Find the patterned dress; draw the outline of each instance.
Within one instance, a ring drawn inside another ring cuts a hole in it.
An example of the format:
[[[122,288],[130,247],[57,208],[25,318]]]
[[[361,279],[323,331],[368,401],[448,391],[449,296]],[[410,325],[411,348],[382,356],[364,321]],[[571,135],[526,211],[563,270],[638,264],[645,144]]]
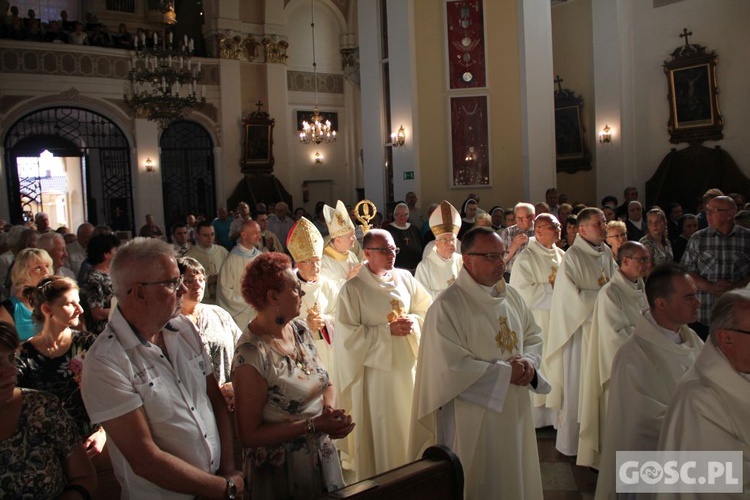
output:
[[[65,462],[79,443],[79,436],[71,419],[62,408],[58,400],[52,395],[29,389],[22,389],[22,404],[20,416],[14,434],[7,439],[0,441],[0,497],[23,499],[56,498],[60,495],[67,483],[64,468]]]
[[[200,311],[196,324],[202,340],[206,345],[210,355],[215,377],[220,386],[230,381],[231,369],[235,348],[235,344],[240,337],[242,333],[228,312],[218,306],[202,304],[198,306]]]
[[[292,323],[296,342],[303,355],[297,360],[304,359],[308,364],[296,363],[272,349],[267,341],[260,339],[247,328],[236,346],[233,368],[243,365],[253,366],[267,382],[268,396],[262,413],[263,423],[278,423],[304,420],[321,414],[323,406],[323,393],[330,384],[328,373],[319,363],[312,338],[304,322],[295,319]],[[296,499],[315,498],[326,492],[335,490],[344,486],[337,450],[328,435],[319,433],[312,436],[306,435],[276,445],[245,449],[244,469],[252,487],[252,498],[292,498]]]
[[[19,355],[19,374],[18,387],[23,387],[51,393],[59,399],[62,407],[72,418],[79,434],[84,440],[100,427],[91,423],[83,403],[80,391],[80,386],[83,364],[86,353],[96,338],[93,334],[83,332],[73,331],[73,339],[70,347],[66,353],[53,359],[42,354],[30,341],[23,342]]]
[[[96,321],[92,318],[91,313],[92,309],[98,308],[109,309],[111,306],[111,301],[114,295],[112,282],[109,275],[92,268],[87,273],[83,279],[79,284],[80,288],[81,304],[84,310],[84,317],[89,331],[98,335],[103,330],[107,323],[107,320]]]

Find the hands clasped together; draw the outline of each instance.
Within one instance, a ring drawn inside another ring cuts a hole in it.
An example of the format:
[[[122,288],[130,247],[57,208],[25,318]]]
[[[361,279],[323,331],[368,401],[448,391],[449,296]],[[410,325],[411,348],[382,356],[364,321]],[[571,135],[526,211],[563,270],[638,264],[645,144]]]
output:
[[[328,434],[331,439],[340,439],[346,437],[352,431],[356,424],[352,420],[351,415],[347,415],[344,409],[335,409],[328,405],[324,406],[322,414],[314,418],[313,421],[316,431]]]
[[[526,386],[534,379],[535,373],[535,368],[531,360],[524,358],[519,355],[516,355],[509,360],[512,369],[510,383],[521,386]]]
[[[406,336],[410,334],[413,328],[413,320],[407,316],[400,316],[393,321],[389,323],[391,335],[396,336]]]

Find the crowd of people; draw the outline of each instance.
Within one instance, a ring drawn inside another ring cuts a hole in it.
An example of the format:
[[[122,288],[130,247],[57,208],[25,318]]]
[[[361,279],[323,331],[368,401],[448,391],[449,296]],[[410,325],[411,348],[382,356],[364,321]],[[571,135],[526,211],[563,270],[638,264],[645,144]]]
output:
[[[695,216],[676,204],[644,210],[635,188],[627,188],[622,205],[609,195],[599,207],[569,204],[551,187],[544,202],[483,209],[478,196],[471,194],[458,209],[445,200],[422,211],[414,192],[366,224],[355,225],[352,206],[319,202],[311,216],[282,202],[251,207],[243,201],[232,214],[222,206],[213,221],[191,215],[164,232],[149,214],[137,238],[122,243],[108,227],[83,223],[67,246],[42,212],[35,216],[35,227],[5,226],[0,239],[0,278],[4,279],[0,324],[1,409],[6,408],[0,450],[23,450],[21,455],[0,453],[0,487],[20,494],[35,490],[40,473],[55,478],[41,490],[88,497],[96,493],[96,470],[110,463],[125,497],[185,495],[232,498],[312,498],[416,460],[430,444],[450,446],[464,465],[466,498],[542,498],[542,485],[534,428],[554,426],[557,451],[600,471],[596,498],[613,497],[615,453],[624,450],[750,450],[743,428],[750,415],[744,398],[750,353],[750,230],[743,226],[744,198],[709,189]],[[29,449],[30,430],[54,433],[49,450]],[[234,464],[233,440],[243,448],[244,464]],[[40,472],[34,453],[52,455]],[[744,462],[745,487],[750,486],[750,471]]]

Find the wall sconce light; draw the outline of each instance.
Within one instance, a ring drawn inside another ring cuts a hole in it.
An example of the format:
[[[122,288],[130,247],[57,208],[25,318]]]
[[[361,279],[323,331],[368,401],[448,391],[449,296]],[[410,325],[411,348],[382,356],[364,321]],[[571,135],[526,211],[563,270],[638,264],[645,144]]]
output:
[[[314,157],[314,163],[317,164],[322,164],[323,162],[324,157],[318,152],[315,152]]]
[[[145,171],[151,173],[155,171],[155,167],[150,157],[146,159],[145,164]]]
[[[397,147],[405,145],[405,140],[406,136],[405,131],[402,124],[397,132],[391,133],[391,143],[393,147]]]
[[[602,131],[599,134],[599,141],[601,144],[605,144],[610,143],[612,139],[612,135],[610,127],[606,124]]]

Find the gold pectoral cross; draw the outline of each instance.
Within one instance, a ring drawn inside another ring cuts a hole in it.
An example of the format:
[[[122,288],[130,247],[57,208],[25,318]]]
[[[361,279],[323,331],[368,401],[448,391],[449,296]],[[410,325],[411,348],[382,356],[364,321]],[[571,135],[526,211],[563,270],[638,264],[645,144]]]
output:
[[[392,312],[388,313],[387,319],[389,323],[393,322],[400,317],[405,315],[405,311],[401,308],[401,304],[399,299],[393,299],[390,303],[392,308]]]
[[[455,282],[456,278],[455,276],[451,276],[451,278],[446,281],[447,285],[450,286]]]
[[[548,281],[554,288],[554,286],[556,279],[557,271],[557,267],[555,266],[551,266],[551,273],[548,277]]]
[[[509,326],[507,317],[500,316],[499,319],[500,329],[495,338],[496,343],[502,352],[511,352],[518,349],[518,337],[515,331],[511,330]]]
[[[605,284],[609,282],[609,278],[607,277],[603,268],[600,268],[601,272],[601,275],[598,280],[598,283],[600,287],[604,286]]]

